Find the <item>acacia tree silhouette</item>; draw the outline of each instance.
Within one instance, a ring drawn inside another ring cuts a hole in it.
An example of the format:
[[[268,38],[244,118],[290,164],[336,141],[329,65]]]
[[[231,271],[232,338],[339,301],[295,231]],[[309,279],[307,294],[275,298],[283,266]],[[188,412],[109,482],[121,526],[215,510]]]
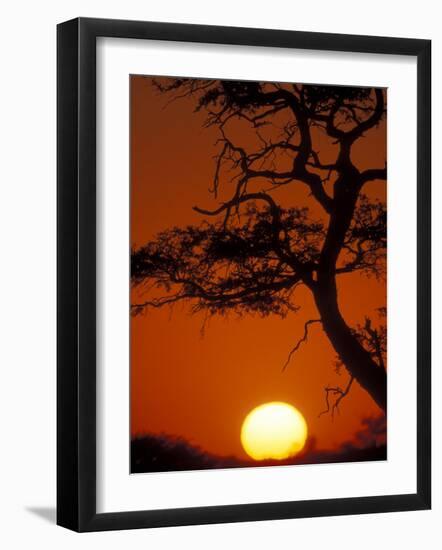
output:
[[[170,79],[153,83],[161,93],[170,94],[173,100],[185,97],[194,98],[197,111],[206,112],[206,126],[216,126],[219,136],[212,192],[219,205],[212,210],[193,207],[206,218],[200,225],[170,228],[156,236],[155,240],[131,251],[131,280],[134,287],[150,282],[154,292],[150,299],[131,304],[132,314],[137,315],[149,307],[160,307],[188,300],[192,312],[204,310],[210,315],[230,312],[285,315],[298,310],[293,294],[300,284],[311,290],[319,317],[306,322],[303,336],[290,352],[287,362],[307,337],[311,323],[320,323],[349,377],[347,388],[326,388],[327,411],[334,411],[355,380],[366,390],[381,409],[386,411],[385,326],[383,309],[377,329],[368,317],[363,325],[352,328],[346,323],[339,308],[337,278],[344,273],[360,272],[368,276],[385,277],[386,217],[385,204],[368,198],[362,191],[368,181],[386,179],[386,165],[360,171],[351,159],[354,143],[379,124],[386,113],[385,94],[382,89],[190,79]],[[282,186],[305,185],[322,212],[315,220],[307,205],[296,204],[286,208],[276,202],[274,192]],[[332,162],[323,162],[320,152],[313,147],[318,134],[328,141],[335,154]],[[254,135],[246,148],[235,129],[239,123],[246,126]],[[219,200],[222,192],[227,198]]]

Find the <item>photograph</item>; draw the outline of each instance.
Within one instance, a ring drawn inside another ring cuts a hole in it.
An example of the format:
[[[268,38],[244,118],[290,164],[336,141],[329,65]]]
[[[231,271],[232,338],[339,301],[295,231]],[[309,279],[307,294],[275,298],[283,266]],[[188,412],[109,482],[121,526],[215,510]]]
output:
[[[130,79],[130,445],[130,473],[289,466],[387,460],[387,89],[289,82],[243,81],[131,74]]]
[[[354,550],[432,548],[441,535],[442,399],[437,395],[441,382],[442,342],[442,293],[437,282],[442,276],[442,218],[436,208],[442,201],[441,175],[442,127],[437,120],[442,89],[442,37],[438,5],[428,0],[401,5],[375,0],[363,11],[349,0],[292,3],[278,0],[270,5],[226,0],[218,6],[197,0],[160,2],[85,0],[58,2],[5,2],[2,34],[2,134],[2,260],[2,423],[0,547],[10,550],[33,549],[41,540],[45,550],[96,550],[100,543],[108,550],[135,545],[152,549],[205,550],[290,548]]]

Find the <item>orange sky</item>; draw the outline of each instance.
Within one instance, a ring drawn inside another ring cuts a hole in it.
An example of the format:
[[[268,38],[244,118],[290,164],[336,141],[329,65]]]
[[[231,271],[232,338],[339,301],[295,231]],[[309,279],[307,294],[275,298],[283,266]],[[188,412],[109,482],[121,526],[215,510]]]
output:
[[[185,303],[177,304],[172,311],[167,308],[152,310],[131,319],[131,434],[162,433],[180,436],[212,453],[246,458],[240,442],[240,427],[247,413],[257,405],[270,401],[285,401],[297,407],[306,418],[310,436],[315,438],[318,447],[332,449],[351,439],[360,428],[362,419],[381,414],[372,400],[356,383],[341,404],[341,414],[332,419],[330,415],[317,416],[325,407],[324,385],[346,385],[348,377],[344,369],[339,377],[334,370],[335,354],[319,325],[312,325],[308,342],[301,347],[286,370],[281,372],[288,353],[302,335],[305,321],[317,317],[310,292],[302,287],[294,293],[301,311],[284,319],[274,316],[264,318],[245,316],[239,319],[233,315],[226,318],[212,317],[202,338],[203,314],[190,315]],[[208,190],[213,180],[216,128],[203,129],[204,112],[193,113],[194,100],[185,99],[166,104],[170,98],[160,94],[153,88],[150,78],[131,76],[131,246],[139,246],[154,238],[155,234],[174,225],[180,226],[203,221],[202,216],[192,210],[192,206],[213,207],[215,203]],[[375,317],[375,309],[386,305],[386,284],[351,273],[339,279],[340,306],[349,325],[363,322],[365,315]],[[382,166],[386,157],[386,124],[382,124],[354,146],[353,159],[360,168]],[[273,196],[283,205],[313,205],[304,186],[296,184],[274,192]],[[386,190],[384,182],[371,182],[364,191],[385,201]],[[326,143],[319,143],[319,149],[327,162],[327,151],[334,152]]]

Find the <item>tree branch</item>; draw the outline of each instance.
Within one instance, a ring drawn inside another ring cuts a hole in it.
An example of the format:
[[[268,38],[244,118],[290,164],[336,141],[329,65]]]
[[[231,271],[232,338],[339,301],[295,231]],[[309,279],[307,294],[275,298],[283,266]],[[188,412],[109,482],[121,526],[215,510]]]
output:
[[[365,324],[364,328],[367,332],[371,338],[373,343],[374,351],[379,363],[379,366],[385,369],[385,365],[383,356],[382,351],[382,344],[379,335],[378,331],[372,327],[370,318],[366,317]]]
[[[304,325],[304,333],[302,337],[291,350],[285,363],[282,368],[283,373],[284,372],[288,365],[294,353],[296,353],[302,344],[303,343],[307,341],[308,334],[308,330],[309,326],[315,323],[321,323],[321,319],[311,319],[313,320],[308,320]]]
[[[370,117],[359,124],[354,128],[348,132],[346,132],[347,137],[354,141],[359,137],[365,132],[375,126],[379,123],[384,113],[385,104],[384,99],[384,91],[380,88],[376,88],[375,91],[376,101],[376,105],[372,114]]]
[[[171,305],[181,300],[193,297],[189,294],[177,294],[175,295],[166,297],[152,300],[139,303],[131,304],[130,307],[132,315],[138,315],[143,310],[148,307],[160,308],[166,305]]]
[[[318,416],[319,417],[330,412],[333,420],[335,411],[339,412],[339,405],[343,398],[347,396],[350,390],[354,380],[354,376],[351,376],[349,382],[344,390],[339,387],[328,387],[328,386],[324,388],[326,395],[326,403],[327,409],[321,412]],[[339,395],[335,401],[331,406],[329,396],[330,392],[334,395]]]
[[[386,164],[384,168],[374,169],[368,169],[361,173],[360,178],[359,177],[361,184],[364,184],[369,181],[376,180],[384,180],[384,182],[387,178],[387,167]]]
[[[273,222],[273,243],[276,251],[282,260],[288,262],[291,266],[295,268],[306,284],[311,284],[311,279],[312,265],[301,261],[279,239],[279,234],[282,228],[280,213],[280,209],[271,196],[263,192],[257,192],[255,193],[246,193],[240,196],[236,196],[214,210],[207,210],[194,206],[193,209],[199,213],[206,215],[213,216],[218,215],[224,211],[229,214],[231,209],[235,206],[248,201],[259,200],[266,202],[269,206]]]

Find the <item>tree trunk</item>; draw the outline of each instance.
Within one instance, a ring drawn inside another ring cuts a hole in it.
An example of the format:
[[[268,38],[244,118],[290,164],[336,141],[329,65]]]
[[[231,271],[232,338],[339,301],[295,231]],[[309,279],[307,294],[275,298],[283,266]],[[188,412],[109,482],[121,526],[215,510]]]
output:
[[[338,305],[336,281],[336,264],[353,217],[356,204],[361,186],[358,180],[358,173],[347,157],[346,162],[346,169],[335,182],[333,208],[327,233],[320,259],[317,274],[317,280],[312,289],[324,330],[336,352],[349,373],[370,395],[379,407],[386,413],[387,401],[387,390],[386,371],[373,360],[370,354],[360,343],[343,318]]]
[[[386,413],[387,401],[387,388],[386,371],[373,360],[369,352],[367,352],[354,335],[340,313],[337,301],[336,279],[332,276],[324,279],[319,278],[314,293],[315,301],[321,317],[323,328],[340,359],[351,376],[366,390],[381,409]]]

